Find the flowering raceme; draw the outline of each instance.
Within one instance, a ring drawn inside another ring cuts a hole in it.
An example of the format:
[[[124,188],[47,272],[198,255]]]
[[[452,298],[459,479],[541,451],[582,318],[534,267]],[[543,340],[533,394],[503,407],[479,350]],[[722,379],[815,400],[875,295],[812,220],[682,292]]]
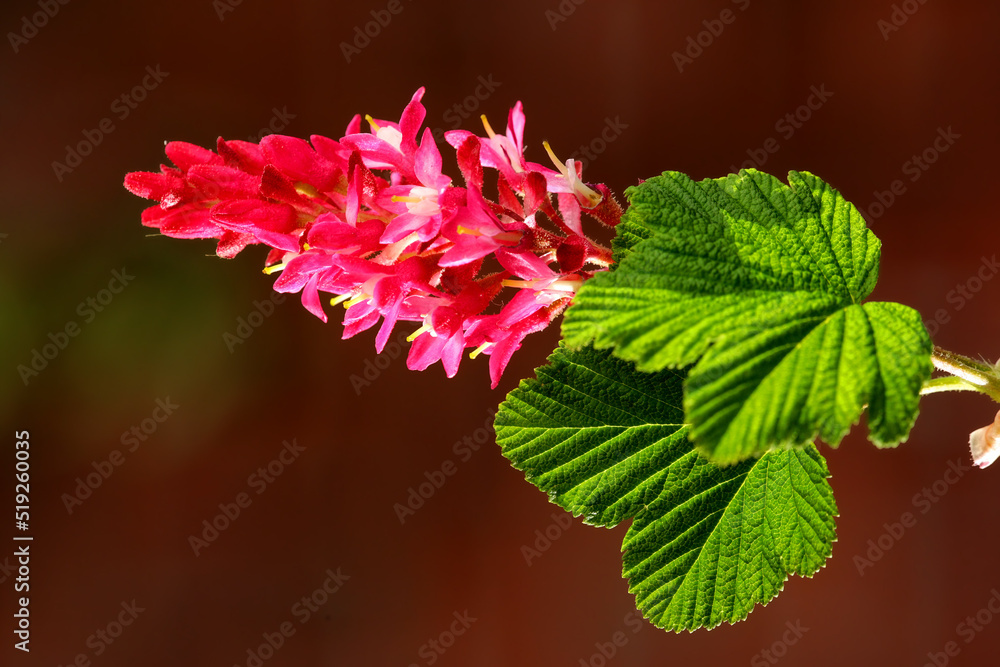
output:
[[[252,243],[270,247],[263,272],[280,274],[273,287],[277,292],[300,292],[304,307],[326,322],[320,291],[332,295],[331,305],[344,304],[344,339],[380,323],[375,348],[381,353],[398,321],[420,322],[411,336],[407,366],[420,371],[440,360],[449,378],[456,374],[465,349],[488,355],[492,385],[495,389],[507,363],[527,335],[545,328],[568,306],[582,282],[611,264],[611,252],[583,235],[583,213],[614,227],[623,212],[605,185],[585,185],[579,163],[570,158],[562,165],[545,143],[556,170],[523,159],[525,115],[519,101],[510,111],[505,135],[497,135],[483,117],[486,138],[459,129],[445,133],[446,140],[455,150],[466,187],[457,186],[442,171],[442,158],[429,128],[419,132],[425,116],[422,87],[415,93],[397,122],[367,118],[371,131],[362,132],[360,115],[353,118],[339,141],[313,134],[309,142],[288,136],[268,135],[257,144],[219,138],[216,152],[183,142],[168,142],[165,153],[175,166],[161,165],[161,173],[135,172],[126,175],[124,186],[134,194],[160,202],[142,212],[142,223],[174,238],[218,238],[217,255],[230,258]],[[497,201],[484,196],[484,167],[497,171]],[[517,291],[503,304],[504,287]]]

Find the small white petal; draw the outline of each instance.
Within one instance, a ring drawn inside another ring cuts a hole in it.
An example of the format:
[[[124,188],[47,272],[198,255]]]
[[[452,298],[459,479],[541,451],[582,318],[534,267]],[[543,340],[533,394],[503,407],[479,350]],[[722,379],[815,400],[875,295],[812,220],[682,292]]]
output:
[[[385,126],[378,129],[375,136],[394,147],[396,150],[401,152],[401,147],[402,133],[397,129],[390,126]]]
[[[981,468],[989,466],[1000,457],[1000,434],[997,423],[1000,419],[1000,412],[998,412],[994,423],[976,430],[970,434],[970,449],[974,464]]]

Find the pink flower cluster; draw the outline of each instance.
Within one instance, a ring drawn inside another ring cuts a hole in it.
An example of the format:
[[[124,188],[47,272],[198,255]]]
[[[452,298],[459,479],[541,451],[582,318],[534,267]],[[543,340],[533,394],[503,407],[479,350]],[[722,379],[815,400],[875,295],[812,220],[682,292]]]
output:
[[[526,335],[543,329],[567,307],[582,282],[611,263],[610,251],[584,236],[580,217],[585,213],[612,227],[620,221],[621,209],[605,186],[583,184],[580,164],[571,159],[561,164],[545,144],[557,170],[524,160],[524,114],[520,102],[510,111],[506,135],[495,134],[484,118],[485,138],[460,129],[445,133],[446,141],[455,148],[466,187],[455,186],[442,171],[442,158],[429,128],[419,133],[425,117],[422,88],[415,93],[397,122],[367,118],[371,131],[362,132],[360,115],[353,118],[341,140],[314,135],[309,141],[282,135],[265,136],[259,144],[219,138],[216,152],[183,142],[167,143],[166,154],[176,167],[161,166],[161,173],[135,172],[126,175],[124,186],[134,194],[160,202],[142,212],[142,223],[174,238],[218,238],[217,255],[231,258],[248,245],[261,243],[271,248],[264,273],[281,272],[273,287],[280,292],[301,292],[302,305],[326,322],[320,291],[345,306],[344,339],[382,322],[376,337],[376,349],[381,352],[398,320],[422,323],[411,336],[407,367],[421,371],[440,359],[449,377],[456,375],[464,349],[489,355],[493,388]],[[496,201],[484,196],[484,167],[497,170]],[[517,291],[505,304],[490,308],[506,286]]]

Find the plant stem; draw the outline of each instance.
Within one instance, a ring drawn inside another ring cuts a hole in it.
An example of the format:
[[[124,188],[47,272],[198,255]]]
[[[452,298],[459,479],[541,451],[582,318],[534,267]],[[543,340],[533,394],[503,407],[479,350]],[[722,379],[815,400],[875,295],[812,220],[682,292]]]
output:
[[[1000,404],[1000,371],[997,367],[943,349],[935,345],[932,354],[932,362],[937,369],[949,374],[954,377],[934,378],[925,383],[920,394],[928,394],[949,391],[976,391],[987,395]]]
[[[980,387],[972,384],[960,377],[952,376],[947,376],[929,379],[923,386],[920,393],[922,395],[953,391],[980,391]]]

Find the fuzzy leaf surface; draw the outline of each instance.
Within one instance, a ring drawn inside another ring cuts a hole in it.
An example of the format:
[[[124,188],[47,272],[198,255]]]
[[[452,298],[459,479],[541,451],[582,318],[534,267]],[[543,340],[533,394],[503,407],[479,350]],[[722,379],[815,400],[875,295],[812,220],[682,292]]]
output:
[[[557,349],[535,379],[523,381],[502,404],[495,422],[498,443],[511,463],[558,505],[594,525],[611,526],[633,518],[623,544],[623,573],[642,613],[659,628],[690,630],[743,620],[757,603],[766,604],[780,591],[789,575],[812,576],[831,554],[837,510],[825,461],[814,446],[771,451],[758,458],[722,468],[699,455],[690,442],[681,404],[683,373],[672,370],[644,373],[606,351]]]
[[[692,438],[714,462],[735,462],[776,448],[801,445],[820,437],[835,447],[868,406],[869,435],[877,446],[893,446],[905,440],[917,416],[920,389],[932,372],[930,339],[916,310],[897,303],[863,302],[876,285],[881,245],[856,208],[824,181],[806,172],[790,172],[788,184],[754,169],[725,177],[696,182],[681,173],[667,172],[627,191],[630,203],[615,244],[617,269],[586,281],[566,315],[562,333],[571,348],[593,343],[650,372],[693,365],[684,391],[684,407]]]

